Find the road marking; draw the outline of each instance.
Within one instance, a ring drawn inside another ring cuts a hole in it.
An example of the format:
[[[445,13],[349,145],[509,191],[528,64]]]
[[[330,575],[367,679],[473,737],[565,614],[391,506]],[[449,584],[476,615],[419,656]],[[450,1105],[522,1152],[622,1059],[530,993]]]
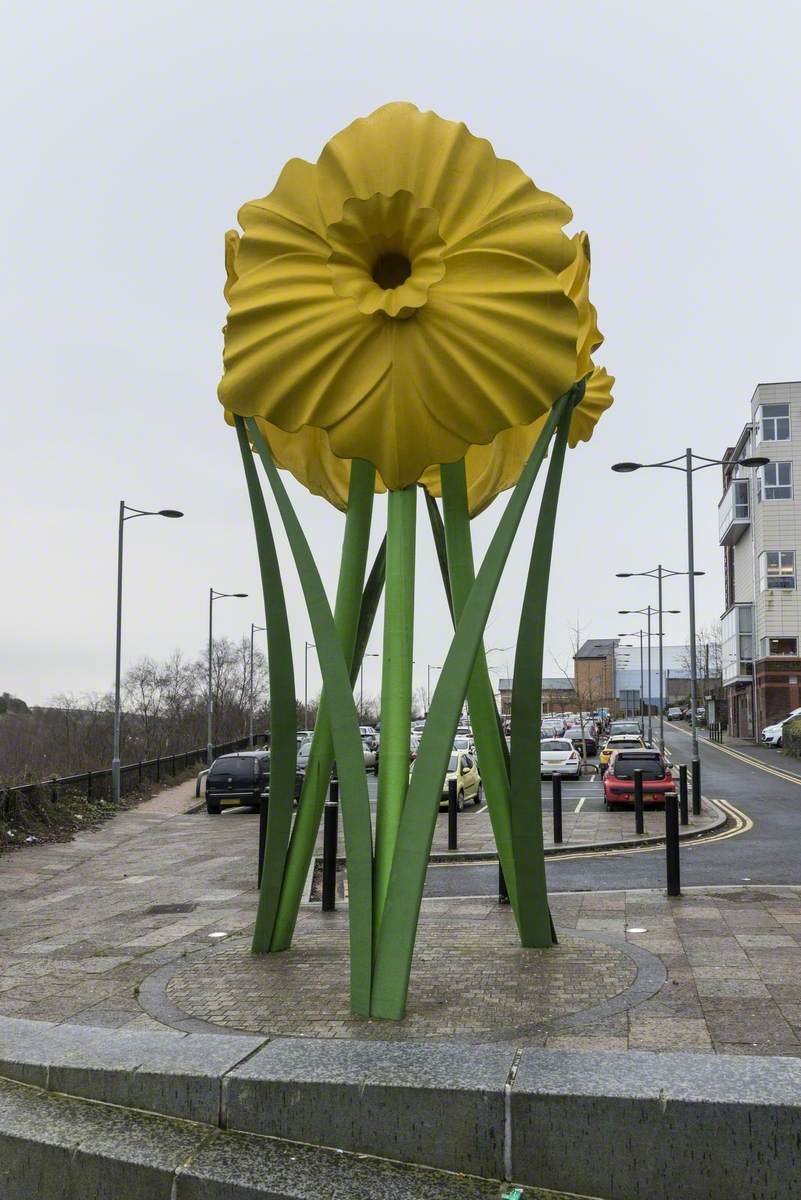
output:
[[[702,740],[701,744],[709,746],[723,753],[731,756],[754,767],[779,778],[801,786],[801,777],[763,763],[748,755],[711,741]],[[673,728],[691,738],[691,732],[679,726]]]
[[[586,797],[581,797],[574,811],[574,812],[579,814],[585,802]]]

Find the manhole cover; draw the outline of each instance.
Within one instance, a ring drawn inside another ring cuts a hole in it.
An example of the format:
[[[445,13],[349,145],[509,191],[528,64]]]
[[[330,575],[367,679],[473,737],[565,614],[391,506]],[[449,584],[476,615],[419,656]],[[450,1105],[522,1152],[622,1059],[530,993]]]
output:
[[[196,903],[175,903],[173,904],[154,905],[147,909],[146,914],[151,915],[185,913],[192,912],[196,907]]]

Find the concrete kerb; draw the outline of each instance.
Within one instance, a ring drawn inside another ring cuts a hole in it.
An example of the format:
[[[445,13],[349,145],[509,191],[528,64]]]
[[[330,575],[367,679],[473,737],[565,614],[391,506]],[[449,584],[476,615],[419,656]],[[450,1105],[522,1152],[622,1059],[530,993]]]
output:
[[[633,1200],[706,1200],[711,1194],[777,1200],[795,1194],[801,1139],[801,1060],[658,1052],[596,1053],[457,1043],[392,1043],[283,1038],[272,1041],[235,1035],[113,1034],[80,1026],[56,1026],[8,1018],[0,1020],[0,1076],[56,1092],[233,1130],[293,1140],[435,1168],[595,1196],[624,1196]]]

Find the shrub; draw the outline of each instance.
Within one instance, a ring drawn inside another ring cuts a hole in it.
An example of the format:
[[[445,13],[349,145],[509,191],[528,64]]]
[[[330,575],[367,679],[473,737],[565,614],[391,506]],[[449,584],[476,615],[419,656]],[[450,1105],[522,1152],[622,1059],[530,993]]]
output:
[[[784,724],[782,733],[783,753],[794,757],[801,758],[801,718],[796,718]]]

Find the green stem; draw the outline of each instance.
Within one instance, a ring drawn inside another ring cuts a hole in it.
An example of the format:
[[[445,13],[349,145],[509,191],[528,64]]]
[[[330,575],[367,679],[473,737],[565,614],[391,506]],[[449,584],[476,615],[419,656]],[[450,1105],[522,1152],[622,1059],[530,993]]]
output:
[[[263,869],[252,948],[254,953],[266,952],[269,947],[286,859],[292,816],[296,763],[296,713],[293,664],[288,620],[279,564],[270,522],[243,419],[237,415],[236,428],[250,500],[258,551],[265,611],[272,717],[271,723],[270,790]]]
[[[363,594],[361,589],[364,576],[371,521],[374,474],[363,462],[355,462],[352,470],[335,606],[334,620],[347,661],[351,663],[351,685],[355,681],[370,632],[383,585],[384,571],[384,542],[378,553]],[[324,688],[321,694],[310,754],[295,822],[292,831],[270,949],[275,952],[287,949],[291,944],[310,864],[313,856],[334,760],[334,748],[329,715],[328,697]]]
[[[380,927],[400,822],[409,781],[414,599],[416,510],[416,486],[399,491],[390,491],[388,497],[386,580],[385,595],[381,705],[381,742],[380,746],[374,872],[374,938]]]
[[[518,913],[516,877],[512,847],[510,809],[510,781],[505,752],[505,741],[498,720],[498,715],[482,642],[479,646],[467,692],[468,704],[484,788],[497,849],[509,896],[519,926],[524,916]],[[464,460],[440,467],[448,569],[454,608],[454,624],[458,623],[475,578]]]
[[[511,546],[556,423],[575,392],[574,388],[553,407],[502,515],[464,608],[436,687],[403,811],[376,953],[373,980],[372,1016],[400,1019],[404,1013],[418,918],[432,840],[449,754],[476,655]]]
[[[556,513],[572,410],[572,405],[561,413],[555,437],[534,540],[521,613],[515,657],[512,698],[511,773],[511,826],[520,906],[529,918],[521,928],[521,940],[526,947],[548,947],[555,939],[548,905],[544,855],[540,770],[541,764],[540,738],[542,673],[548,586]]]
[[[255,419],[247,418],[248,431],[260,457],[282,520],[304,594],[321,670],[329,696],[331,729],[338,770],[348,869],[351,963],[351,1008],[356,1013],[367,1016],[370,1011],[372,962],[372,831],[363,750],[350,680],[350,664],[346,660],[322,582],[302,527],[293,509],[266,442]],[[364,472],[373,470],[365,464]]]

